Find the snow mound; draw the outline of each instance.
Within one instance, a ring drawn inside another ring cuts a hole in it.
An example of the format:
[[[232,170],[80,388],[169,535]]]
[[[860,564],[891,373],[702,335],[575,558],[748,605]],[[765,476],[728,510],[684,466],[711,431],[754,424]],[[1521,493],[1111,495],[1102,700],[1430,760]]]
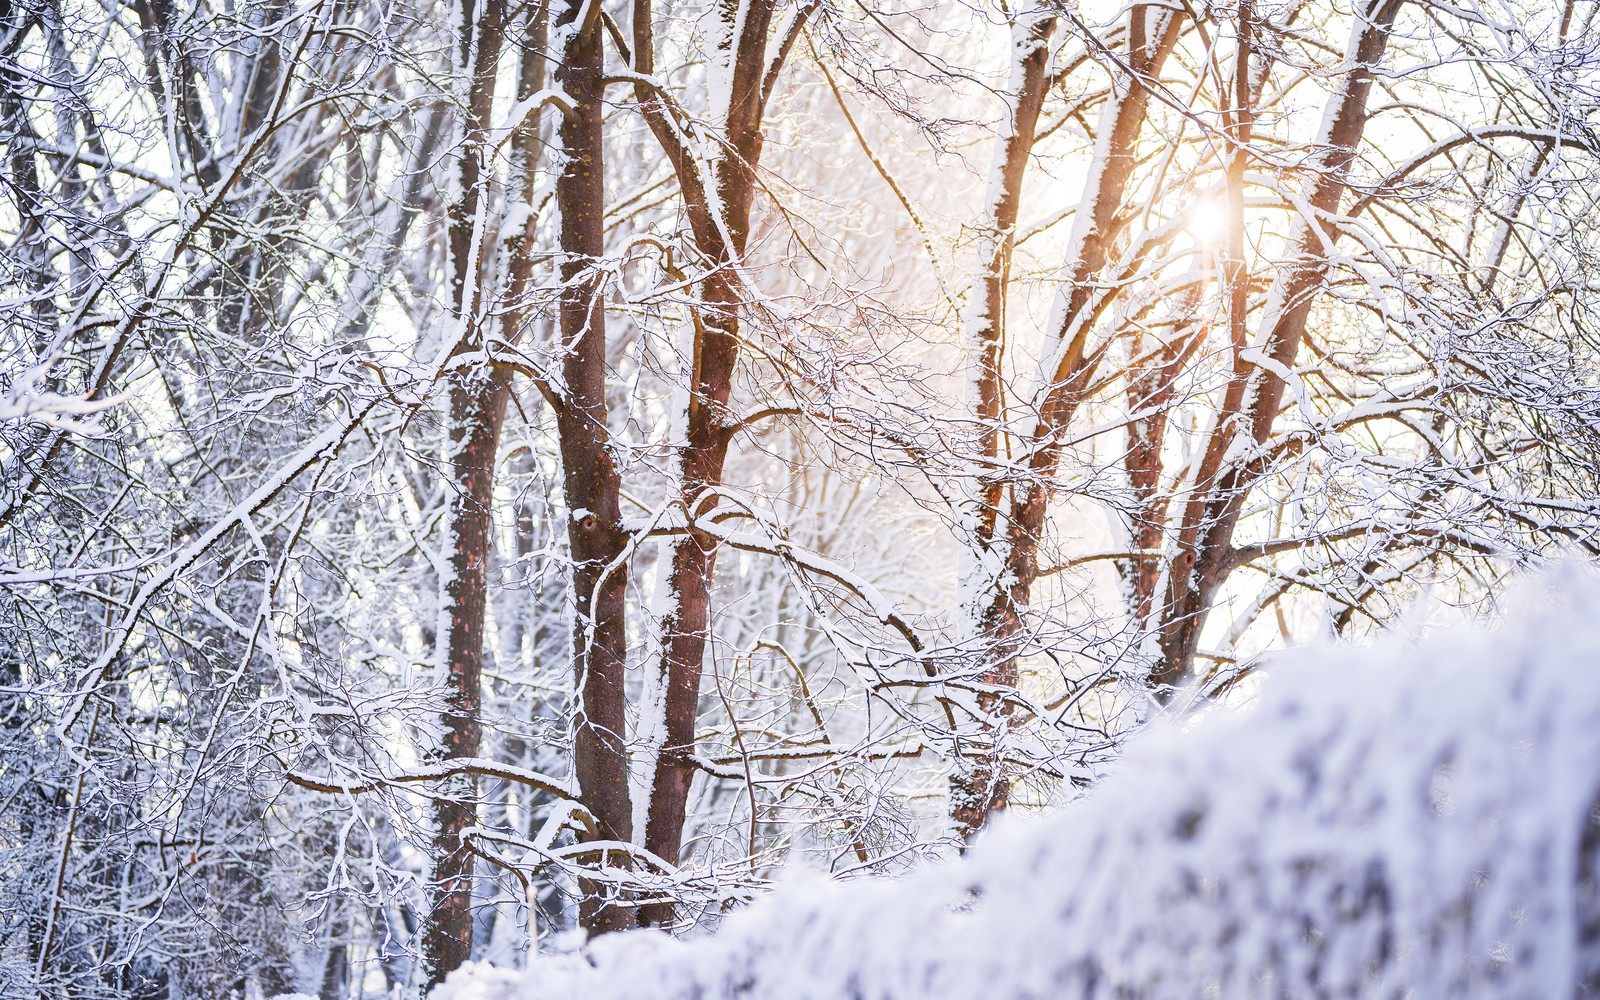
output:
[[[1048,818],[1003,825],[959,862],[899,881],[792,883],[729,919],[717,934],[682,943],[652,931],[604,937],[575,955],[535,957],[525,972],[468,966],[435,994],[436,1000],[678,1000],[746,997],[764,1000],[919,1000],[923,998],[1578,997],[1600,993],[1600,579],[1571,570],[1524,593],[1520,610],[1498,632],[1439,635],[1421,643],[1299,651],[1272,670],[1255,705],[1149,733],[1136,742],[1120,768],[1086,799]]]

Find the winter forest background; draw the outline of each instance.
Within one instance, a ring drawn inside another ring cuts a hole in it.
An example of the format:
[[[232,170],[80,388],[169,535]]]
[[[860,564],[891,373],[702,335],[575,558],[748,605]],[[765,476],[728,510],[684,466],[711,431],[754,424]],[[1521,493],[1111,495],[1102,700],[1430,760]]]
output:
[[[1600,557],[1600,4],[1567,0],[1164,0],[1159,3],[779,0],[2,0],[0,31],[0,995],[90,998],[415,996],[471,958],[513,968],[584,931],[708,931],[787,871],[900,875],[952,856],[999,811],[1040,812],[1094,792],[1132,734],[1168,716],[1250,702],[1272,651],[1321,639],[1363,643],[1423,597],[1490,621],[1506,580],[1554,557]],[[1351,714],[1387,687],[1369,671]]]

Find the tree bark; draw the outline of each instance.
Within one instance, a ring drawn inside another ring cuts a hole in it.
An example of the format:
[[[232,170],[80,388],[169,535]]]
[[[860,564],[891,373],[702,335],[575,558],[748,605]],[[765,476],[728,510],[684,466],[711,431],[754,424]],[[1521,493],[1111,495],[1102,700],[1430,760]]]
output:
[[[447,706],[441,721],[445,731],[440,753],[444,759],[478,758],[481,747],[482,668],[488,598],[488,572],[492,541],[495,462],[509,389],[505,376],[482,360],[453,367],[448,373],[448,461],[454,493],[446,522],[450,548],[449,575],[444,585],[445,628],[443,661]],[[461,65],[469,68],[468,96],[462,145],[456,161],[461,196],[450,208],[447,221],[455,321],[461,325],[456,351],[459,356],[483,349],[483,335],[476,321],[483,234],[480,208],[485,201],[494,83],[504,26],[503,0],[487,0],[479,12],[471,1],[463,5],[460,32]],[[461,835],[476,823],[477,795],[475,779],[462,775],[443,788],[435,804],[434,867],[423,945],[430,989],[471,957],[473,854]]]
[[[661,625],[661,654],[658,670],[664,695],[665,737],[656,761],[646,827],[646,849],[671,864],[680,862],[688,798],[696,768],[692,761],[701,681],[709,633],[710,589],[717,561],[717,546],[712,538],[693,530],[693,519],[714,510],[728,452],[729,402],[739,355],[741,284],[733,269],[743,261],[761,151],[763,111],[788,44],[812,5],[802,5],[777,58],[769,65],[766,46],[774,5],[770,0],[721,0],[718,12],[730,34],[718,57],[729,61],[727,114],[722,155],[713,161],[711,179],[716,195],[708,198],[698,166],[677,138],[666,108],[642,87],[637,93],[648,121],[675,168],[697,249],[716,266],[699,286],[691,389],[677,474],[678,499],[690,529],[673,543],[667,587],[670,608]],[[637,0],[634,5],[634,57],[641,73],[653,72],[651,4]],[[677,915],[672,903],[663,901],[640,908],[641,924],[668,927]]]
[[[992,584],[981,577],[992,556],[1004,489],[1003,479],[998,475],[1004,407],[1002,389],[1007,293],[1023,184],[1049,82],[1050,46],[1056,30],[1056,18],[1045,16],[1028,25],[1025,44],[1016,51],[1012,75],[1013,112],[1009,130],[998,150],[991,180],[992,203],[979,254],[976,304],[970,324],[970,350],[975,353],[976,372],[971,390],[979,431],[978,451],[989,471],[979,484],[970,510],[966,513],[964,589],[972,606],[965,609],[973,636],[983,642],[984,666],[977,680],[986,687],[1013,688],[1018,681],[1014,644],[1019,625],[1002,605],[982,606]],[[999,774],[995,753],[980,746],[970,753],[950,778],[949,806],[956,833],[966,842],[982,828],[990,813],[1006,807],[1008,787]],[[987,692],[979,696],[976,710],[987,720],[991,739],[998,739],[1004,729],[1010,706]]]
[[[1236,368],[1195,481],[1197,488],[1182,517],[1175,561],[1169,572],[1159,644],[1161,659],[1150,677],[1158,696],[1164,698],[1190,673],[1212,598],[1235,564],[1232,540],[1248,492],[1266,471],[1258,456],[1276,424],[1286,382],[1280,373],[1292,371],[1313,302],[1323,288],[1330,265],[1330,248],[1339,235],[1326,219],[1336,213],[1346,188],[1349,167],[1364,133],[1367,103],[1375,74],[1403,0],[1370,0],[1359,7],[1347,55],[1351,68],[1342,85],[1328,100],[1317,171],[1308,200],[1314,212],[1300,221],[1291,260],[1281,268],[1270,294],[1257,342],[1267,364],[1236,359]]]
[[[611,451],[606,400],[606,331],[600,276],[594,265],[604,254],[604,186],[601,25],[598,5],[567,2],[555,8],[553,34],[569,38],[555,70],[556,80],[574,104],[561,118],[559,138],[566,162],[555,189],[560,215],[562,289],[559,310],[565,396],[557,414],[573,571],[575,704],[574,717],[574,765],[581,801],[595,821],[590,840],[631,842],[632,830],[625,723],[627,536],[620,521],[620,478]],[[580,879],[580,923],[593,935],[634,925],[634,914],[623,901],[605,898],[600,882]]]
[[[1108,261],[1118,213],[1136,162],[1135,146],[1147,115],[1151,83],[1177,42],[1182,18],[1169,9],[1140,4],[1130,11],[1126,70],[1116,72],[1112,93],[1100,123],[1096,147],[1066,257],[1072,276],[1061,292],[1051,326],[1053,355],[1040,375],[1036,426],[1025,442],[1029,451],[1026,478],[1009,483],[1009,496],[996,496],[988,534],[976,540],[987,552],[992,574],[983,590],[988,604],[975,609],[986,661],[978,680],[992,691],[979,701],[995,746],[1003,742],[1009,707],[1003,693],[1016,687],[1025,634],[1025,619],[1038,569],[1038,553],[1062,446],[1061,442],[1102,356],[1087,349],[1089,335],[1103,303],[1092,309],[1095,280]],[[1006,806],[1010,786],[996,751],[953,782],[951,809],[958,833],[968,839],[986,824],[991,813]]]

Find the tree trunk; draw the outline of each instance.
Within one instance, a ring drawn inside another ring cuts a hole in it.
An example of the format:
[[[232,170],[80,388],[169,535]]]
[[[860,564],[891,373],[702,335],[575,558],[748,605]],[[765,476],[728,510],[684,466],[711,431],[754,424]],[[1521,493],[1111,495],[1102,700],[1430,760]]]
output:
[[[482,668],[488,597],[488,572],[492,541],[495,462],[509,389],[504,375],[481,361],[452,368],[447,375],[449,396],[448,459],[454,493],[446,522],[450,549],[449,574],[444,586],[444,667],[447,704],[442,720],[445,732],[440,754],[446,759],[476,758],[481,748]],[[447,237],[450,251],[455,319],[461,326],[456,350],[459,355],[482,350],[483,336],[476,323],[483,235],[479,209],[485,197],[494,83],[504,25],[502,0],[489,0],[478,12],[470,2],[463,6],[460,33],[461,65],[470,67],[466,122],[457,165],[461,195],[449,210]],[[422,941],[430,989],[472,956],[472,898],[473,855],[461,834],[476,823],[477,795],[475,779],[461,775],[441,789],[435,805],[434,868],[430,891],[431,910]]]
[[[696,769],[692,761],[704,658],[709,635],[710,587],[718,556],[715,541],[691,529],[672,545],[668,590],[671,608],[661,625],[663,650],[659,670],[664,683],[665,741],[656,761],[646,833],[646,849],[672,864],[679,863],[689,794]],[[690,518],[714,508],[715,500],[706,498],[706,490],[721,484],[728,445],[720,417],[726,407],[737,350],[736,291],[725,288],[726,282],[715,279],[707,284],[726,304],[726,313],[707,316],[708,341],[713,335],[720,342],[707,353],[717,370],[697,372],[696,397],[689,405],[689,446],[684,451],[680,467],[681,501]],[[669,926],[675,918],[675,909],[670,902],[655,902],[641,909],[640,921],[649,926]],[[710,333],[716,322],[722,326]]]
[[[1014,108],[1010,127],[997,152],[991,181],[992,203],[979,251],[977,296],[968,334],[976,370],[970,393],[979,427],[978,453],[988,462],[987,479],[977,484],[964,517],[963,594],[969,606],[963,609],[969,623],[967,639],[982,642],[984,666],[977,680],[986,687],[1013,688],[1018,680],[1014,646],[1020,624],[1010,607],[989,601],[997,582],[984,577],[993,562],[1004,484],[998,474],[1004,409],[1002,394],[1007,293],[1022,187],[1049,81],[1050,46],[1057,26],[1055,17],[1037,17],[1027,30],[1027,43],[1014,51],[1011,88]],[[956,833],[966,842],[981,829],[991,812],[1005,809],[1008,788],[998,771],[993,744],[969,751],[950,778],[949,809]],[[1007,702],[986,692],[978,697],[976,709],[994,738],[999,739],[1010,710]]]
[[[560,4],[553,16],[555,35],[569,38],[555,71],[556,81],[574,103],[561,119],[559,138],[566,163],[555,190],[560,214],[562,292],[559,307],[566,397],[557,415],[573,569],[575,704],[574,717],[574,767],[582,803],[595,821],[591,840],[631,842],[632,828],[625,712],[627,536],[621,524],[619,475],[610,448],[606,394],[606,334],[600,277],[594,265],[604,254],[604,194],[601,24],[598,5]],[[600,882],[580,880],[580,924],[593,935],[634,925],[634,914],[622,901],[605,898]]]
[[[714,540],[693,530],[693,521],[716,507],[714,490],[722,484],[731,423],[728,406],[739,355],[741,287],[733,271],[744,256],[761,150],[763,111],[789,40],[770,66],[767,60],[767,40],[774,5],[768,0],[723,0],[718,9],[729,35],[717,57],[729,61],[725,148],[713,164],[714,198],[707,197],[697,167],[665,121],[666,110],[651,95],[638,91],[652,128],[676,170],[697,249],[718,267],[701,283],[685,441],[678,468],[678,496],[689,530],[672,545],[668,587],[670,610],[661,624],[662,652],[658,668],[664,700],[665,742],[656,760],[646,828],[646,849],[673,865],[680,861],[688,797],[696,768],[692,763],[701,679],[709,634],[710,590],[718,555]],[[634,7],[635,54],[641,73],[652,72],[653,48],[649,0],[636,0]],[[669,927],[677,912],[670,902],[656,902],[640,909],[642,924]],[[812,5],[802,5],[791,25],[791,40]]]
[[[1099,127],[1097,143],[1067,253],[1071,278],[1059,295],[1050,326],[1053,340],[1038,390],[1038,423],[1026,443],[1031,454],[1026,477],[1011,484],[1009,504],[1003,494],[994,499],[993,527],[981,542],[987,550],[987,584],[971,598],[985,645],[979,682],[990,688],[978,702],[995,749],[953,781],[951,808],[957,831],[968,839],[986,824],[990,813],[1006,806],[1010,784],[999,763],[1009,709],[1004,692],[1016,687],[1032,585],[1038,576],[1038,551],[1061,451],[1060,442],[1098,366],[1099,355],[1086,350],[1098,309],[1090,308],[1096,278],[1109,259],[1119,209],[1136,162],[1136,144],[1148,111],[1149,86],[1177,42],[1182,17],[1168,9],[1140,4],[1129,15],[1127,71],[1118,73]]]
[[[1293,258],[1281,268],[1269,297],[1257,342],[1269,365],[1239,359],[1195,481],[1197,488],[1183,515],[1174,564],[1170,570],[1160,640],[1161,659],[1150,677],[1158,696],[1164,698],[1190,673],[1211,601],[1234,565],[1233,535],[1249,491],[1265,472],[1257,456],[1276,424],[1285,384],[1280,372],[1292,371],[1312,304],[1323,287],[1330,264],[1329,249],[1338,235],[1325,219],[1338,211],[1349,168],[1365,128],[1367,99],[1402,0],[1370,0],[1359,9],[1347,56],[1351,68],[1343,86],[1328,99],[1316,177],[1308,200],[1314,214],[1302,219],[1293,242]]]

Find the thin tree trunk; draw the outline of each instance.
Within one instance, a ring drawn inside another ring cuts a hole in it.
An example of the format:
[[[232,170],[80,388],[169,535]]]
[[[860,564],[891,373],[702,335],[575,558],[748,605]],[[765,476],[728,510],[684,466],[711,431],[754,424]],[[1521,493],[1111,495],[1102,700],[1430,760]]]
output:
[[[527,222],[519,230],[500,233],[505,276],[505,295],[500,304],[500,338],[508,345],[521,341],[534,274],[533,241],[534,213],[530,212]],[[513,134],[505,198],[508,206],[531,205],[536,171],[543,145],[541,137],[543,106],[535,108]],[[520,103],[541,92],[545,87],[548,52],[548,3],[542,0],[514,28],[524,37],[519,58],[516,97]],[[499,664],[503,674],[512,663],[519,663],[523,638],[538,629],[537,608],[530,608],[525,601],[517,601],[498,618],[500,648],[510,655]],[[515,784],[498,780],[485,789],[486,821],[490,826],[509,830],[510,800]],[[518,503],[513,510],[513,563],[523,564],[533,551],[532,517],[525,504]],[[503,760],[515,766],[527,766],[530,742],[521,735],[510,735],[499,750]],[[503,908],[490,906],[475,924],[475,935],[490,943]],[[534,460],[530,449],[524,447],[506,458],[516,472],[525,473]]]
[[[984,666],[977,680],[986,686],[1013,688],[1018,680],[1014,644],[1019,624],[1008,607],[988,600],[996,581],[986,578],[994,563],[996,532],[1005,484],[998,475],[1004,407],[1002,394],[1007,292],[1023,183],[1049,81],[1050,46],[1057,26],[1055,17],[1039,17],[1017,34],[1026,40],[1015,49],[1012,76],[1013,116],[997,154],[991,184],[990,216],[980,244],[976,301],[968,334],[977,369],[971,390],[979,429],[978,452],[987,463],[987,479],[977,484],[970,511],[965,512],[963,590],[969,637],[983,643]],[[965,842],[980,830],[991,812],[1005,808],[1008,790],[991,749],[979,746],[950,777],[949,808],[956,832]],[[1009,713],[1009,704],[987,693],[978,698],[977,711],[997,738]]]
[[[710,588],[718,554],[714,540],[691,529],[672,545],[667,594],[673,605],[661,624],[663,651],[659,669],[664,681],[665,741],[656,762],[646,834],[646,849],[672,864],[680,860],[688,798],[696,768],[692,761],[704,658],[708,639]],[[722,482],[728,442],[721,429],[737,352],[737,320],[735,293],[716,280],[714,290],[726,303],[726,313],[709,318],[707,339],[720,341],[708,352],[714,368],[696,374],[696,399],[689,404],[689,445],[684,451],[680,467],[681,501],[691,517],[714,509],[715,499],[707,500],[706,491]],[[640,919],[648,926],[668,926],[675,919],[675,908],[668,902],[656,902],[642,909]],[[716,321],[723,325],[712,335],[709,330]]]
[[[1293,369],[1312,304],[1324,286],[1330,263],[1330,247],[1338,235],[1325,219],[1336,213],[1346,187],[1348,170],[1364,132],[1368,96],[1402,0],[1370,0],[1359,8],[1347,56],[1351,67],[1343,85],[1327,102],[1317,176],[1308,200],[1314,213],[1300,221],[1292,260],[1282,267],[1269,297],[1257,342],[1268,363],[1239,360],[1195,481],[1197,488],[1184,513],[1174,564],[1170,572],[1160,639],[1161,661],[1150,677],[1159,697],[1165,697],[1190,672],[1213,596],[1234,565],[1233,535],[1249,492],[1265,471],[1256,455],[1268,440],[1279,413],[1285,382],[1281,374]]]
[[[621,524],[620,479],[610,448],[606,394],[606,333],[600,277],[595,265],[604,254],[604,188],[601,24],[598,5],[567,2],[555,8],[553,34],[569,39],[556,67],[556,80],[574,104],[562,117],[558,137],[567,162],[555,189],[560,215],[562,293],[559,307],[565,398],[557,413],[566,500],[569,511],[568,535],[573,563],[575,705],[574,718],[574,768],[582,802],[595,821],[591,840],[631,842],[632,830],[625,723],[627,536]],[[604,898],[602,883],[580,879],[580,924],[593,935],[634,925],[634,913],[621,901]]]
[[[708,198],[698,168],[678,139],[660,102],[641,87],[637,94],[648,121],[676,170],[695,241],[701,253],[719,266],[701,283],[685,438],[678,470],[679,500],[690,529],[673,543],[667,587],[669,609],[661,625],[662,652],[658,668],[664,702],[664,744],[656,759],[646,827],[646,848],[669,863],[679,863],[693,776],[694,733],[710,620],[710,587],[717,561],[716,541],[693,529],[693,521],[716,507],[715,491],[723,481],[731,422],[728,406],[739,355],[741,286],[731,269],[742,262],[754,198],[764,110],[784,55],[812,6],[804,3],[791,22],[774,61],[768,63],[767,42],[774,5],[768,0],[723,0],[718,11],[729,32],[726,48],[716,56],[729,62],[725,148],[712,167],[716,198]],[[635,60],[641,74],[653,71],[653,41],[649,0],[636,0],[634,7]],[[656,902],[640,909],[642,924],[668,927],[677,915],[671,902]]]
[[[449,574],[444,587],[445,621],[444,664],[447,705],[442,720],[445,731],[441,753],[447,759],[479,757],[481,745],[482,668],[488,597],[488,571],[492,541],[495,462],[509,389],[505,375],[479,362],[449,371],[449,464],[454,493],[446,522],[450,547]],[[503,0],[488,0],[479,12],[470,1],[463,5],[460,33],[461,65],[471,67],[464,136],[457,163],[461,195],[448,214],[448,233],[456,322],[462,325],[457,350],[461,355],[482,348],[482,332],[476,328],[483,232],[480,206],[484,205],[494,84],[504,26]],[[464,775],[443,789],[435,805],[434,865],[429,916],[422,941],[430,989],[471,957],[473,854],[461,835],[476,823],[477,793],[475,780]]]
[[[1118,213],[1136,162],[1135,146],[1148,112],[1149,86],[1177,42],[1182,17],[1166,8],[1140,4],[1129,13],[1127,72],[1119,72],[1100,124],[1094,156],[1067,253],[1071,279],[1064,287],[1051,322],[1053,353],[1042,372],[1037,425],[1030,438],[1027,478],[1011,485],[1009,504],[1003,495],[994,501],[995,521],[987,540],[987,606],[973,594],[979,627],[985,639],[985,665],[978,679],[992,690],[980,704],[994,745],[1002,744],[1010,707],[1002,692],[1016,687],[1032,586],[1038,575],[1038,551],[1061,450],[1060,442],[1102,357],[1086,349],[1099,307],[1090,309],[1096,277],[1108,261]],[[952,786],[951,811],[959,834],[968,839],[986,824],[990,814],[1008,803],[1009,783],[996,752],[971,765],[971,774]]]
[[[1161,575],[1159,556],[1165,537],[1165,522],[1170,501],[1161,491],[1162,459],[1169,410],[1173,403],[1179,349],[1168,345],[1149,367],[1136,371],[1127,389],[1128,412],[1138,415],[1128,423],[1124,465],[1135,504],[1129,532],[1129,548],[1134,557],[1119,562],[1118,569],[1124,588],[1131,619],[1142,632],[1150,620]]]

